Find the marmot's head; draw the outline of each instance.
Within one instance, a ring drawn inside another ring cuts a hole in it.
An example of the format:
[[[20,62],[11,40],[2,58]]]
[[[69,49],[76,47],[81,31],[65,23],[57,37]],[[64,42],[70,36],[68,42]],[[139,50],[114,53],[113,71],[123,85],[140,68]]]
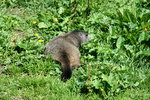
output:
[[[74,34],[76,34],[80,39],[80,41],[81,43],[86,42],[89,40],[89,35],[85,32],[78,30],[76,30],[69,33]]]

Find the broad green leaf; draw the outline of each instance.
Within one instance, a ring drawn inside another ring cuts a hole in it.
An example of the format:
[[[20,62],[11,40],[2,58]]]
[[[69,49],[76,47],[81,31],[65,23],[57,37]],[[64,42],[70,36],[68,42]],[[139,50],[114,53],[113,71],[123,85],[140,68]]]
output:
[[[121,46],[124,40],[124,39],[121,35],[117,40],[116,46],[119,50]]]
[[[100,82],[98,80],[94,80],[92,83],[95,88],[98,89],[100,88]]]
[[[38,25],[39,28],[48,28],[48,27],[44,22],[40,22]]]
[[[66,10],[62,7],[60,7],[58,13],[61,14]]]
[[[19,47],[24,49],[27,50],[28,50],[28,48],[27,44],[20,43],[16,45],[19,46]]]
[[[133,46],[131,45],[124,45],[126,49],[127,50],[129,50],[132,54],[134,51]]]
[[[110,86],[111,86],[115,85],[113,83],[113,75],[111,73],[109,76],[102,74],[102,79],[107,82]]]
[[[144,40],[146,40],[146,33],[144,32],[142,32],[139,36],[138,42],[140,43],[141,42]]]
[[[146,56],[150,56],[150,50],[146,50],[139,53],[143,55]]]
[[[136,86],[140,85],[139,84],[139,82],[137,82],[133,85]]]

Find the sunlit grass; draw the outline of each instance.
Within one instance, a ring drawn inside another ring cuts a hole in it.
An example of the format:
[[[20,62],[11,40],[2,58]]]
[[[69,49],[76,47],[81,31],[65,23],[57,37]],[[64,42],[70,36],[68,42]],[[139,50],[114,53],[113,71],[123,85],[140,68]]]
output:
[[[87,1],[76,2],[72,2],[65,0],[61,0],[57,1],[53,0],[45,0],[44,2],[39,0],[35,1],[1,0],[0,13],[0,99],[4,100],[23,99],[31,99],[63,100],[102,100],[106,99],[111,100],[148,100],[150,97],[149,93],[150,88],[149,81],[150,83],[149,62],[149,42],[150,36],[149,31],[150,27],[149,20],[150,10],[148,5],[148,0],[136,0],[107,0],[103,1],[97,0],[90,0],[90,13],[86,12],[87,5]],[[51,59],[51,55],[46,56],[43,54],[45,45],[51,39],[59,34],[71,31],[73,30],[82,30],[86,32],[91,36],[91,40],[83,45],[80,49],[81,53],[81,65],[78,70],[74,70],[72,78],[66,82],[61,82],[61,71],[59,63]],[[77,9],[74,12],[75,3],[78,3]]]

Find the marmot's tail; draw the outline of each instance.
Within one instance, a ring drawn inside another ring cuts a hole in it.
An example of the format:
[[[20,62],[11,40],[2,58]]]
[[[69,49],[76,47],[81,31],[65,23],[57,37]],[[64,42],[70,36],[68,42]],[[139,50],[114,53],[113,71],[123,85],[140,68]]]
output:
[[[62,69],[62,77],[61,75],[62,81],[66,81],[66,80],[71,78],[72,74],[72,70],[69,58],[69,55],[65,52],[61,52],[60,63],[61,61]]]

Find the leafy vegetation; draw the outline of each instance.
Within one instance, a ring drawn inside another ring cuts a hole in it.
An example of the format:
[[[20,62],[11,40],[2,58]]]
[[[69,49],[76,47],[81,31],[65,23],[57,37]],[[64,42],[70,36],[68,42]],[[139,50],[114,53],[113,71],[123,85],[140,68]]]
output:
[[[66,100],[98,100],[102,99],[115,100],[149,100],[150,96],[150,70],[149,72],[150,64],[150,4],[149,0],[76,0],[44,0],[44,2],[40,0],[1,0],[0,3],[0,72],[0,99],[5,100],[22,100],[44,99],[59,100],[57,99]],[[80,49],[81,53],[81,66],[78,70],[74,70],[72,78],[65,83],[60,80],[61,71],[60,70],[60,65],[56,62],[52,60],[50,56],[46,56],[43,54],[44,46],[48,41],[59,34],[71,31],[73,30],[83,30],[89,34],[91,38],[89,42],[84,44]]]

